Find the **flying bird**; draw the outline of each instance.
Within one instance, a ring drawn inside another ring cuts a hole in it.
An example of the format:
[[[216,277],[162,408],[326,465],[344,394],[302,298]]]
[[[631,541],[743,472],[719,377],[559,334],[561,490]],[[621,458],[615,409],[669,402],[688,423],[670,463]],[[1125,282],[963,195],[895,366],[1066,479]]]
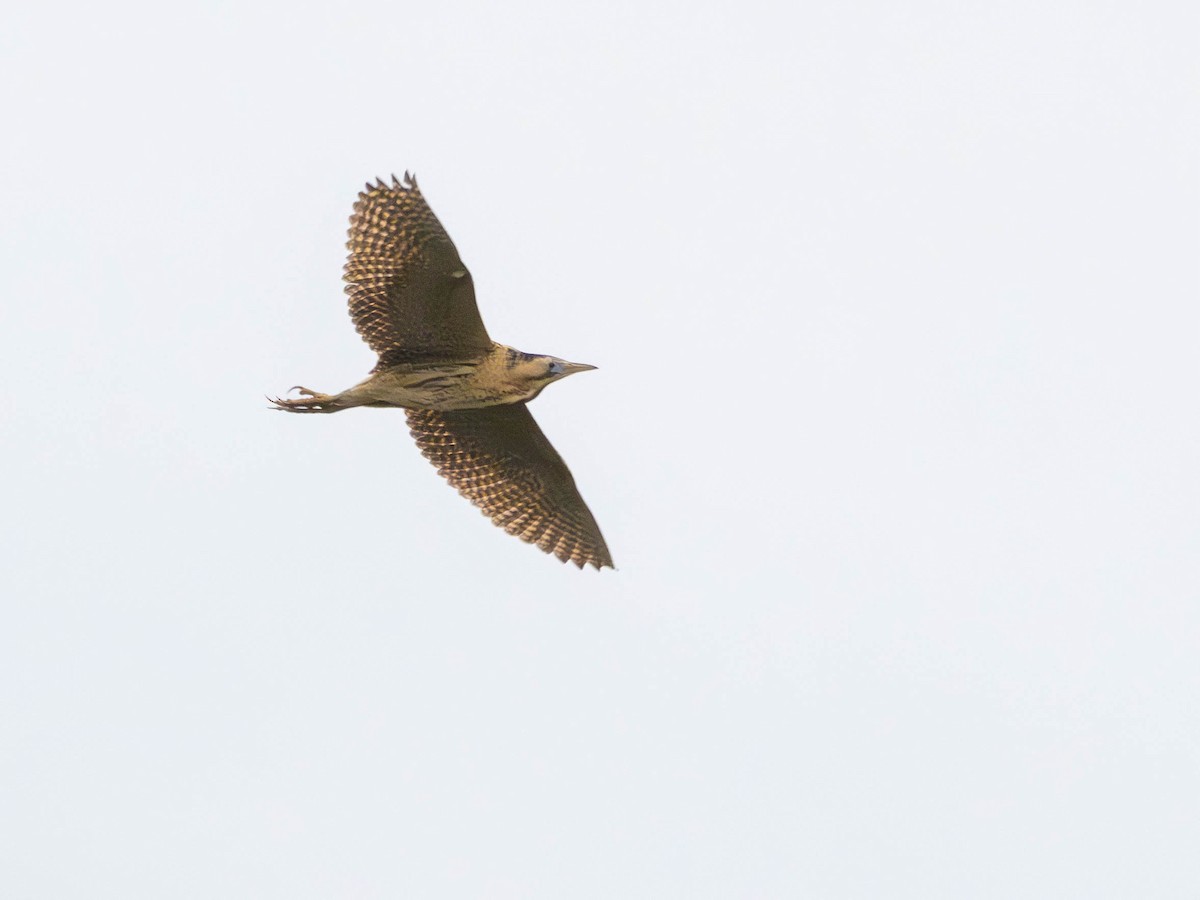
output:
[[[358,406],[403,408],[420,451],[452,486],[507,532],[577,566],[612,567],[611,556],[596,521],[578,491],[570,472],[526,407],[549,383],[596,367],[517,350],[491,341],[477,309],[472,278],[451,240],[425,200],[414,177],[406,172],[403,181],[368,183],[356,200],[350,222],[345,278],[350,314],[358,332],[379,358],[367,379],[341,393],[327,394],[296,386],[297,399],[270,398],[276,409],[297,413],[332,413]]]

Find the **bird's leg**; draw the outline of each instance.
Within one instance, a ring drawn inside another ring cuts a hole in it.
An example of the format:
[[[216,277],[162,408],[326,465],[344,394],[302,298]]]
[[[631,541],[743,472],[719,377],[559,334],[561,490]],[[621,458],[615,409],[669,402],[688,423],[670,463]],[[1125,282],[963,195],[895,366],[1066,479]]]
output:
[[[298,399],[268,398],[277,410],[299,413],[330,413],[338,411],[346,407],[337,403],[339,395],[332,395],[315,392],[303,387],[297,386],[288,391],[296,391],[301,395]]]

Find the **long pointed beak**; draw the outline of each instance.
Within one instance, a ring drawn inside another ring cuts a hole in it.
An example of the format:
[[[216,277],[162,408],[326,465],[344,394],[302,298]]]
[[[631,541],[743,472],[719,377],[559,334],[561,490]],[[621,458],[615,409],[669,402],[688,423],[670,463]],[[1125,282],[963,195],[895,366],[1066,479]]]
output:
[[[592,365],[576,363],[563,362],[563,377],[573,374],[586,371],[594,370],[598,367]]]

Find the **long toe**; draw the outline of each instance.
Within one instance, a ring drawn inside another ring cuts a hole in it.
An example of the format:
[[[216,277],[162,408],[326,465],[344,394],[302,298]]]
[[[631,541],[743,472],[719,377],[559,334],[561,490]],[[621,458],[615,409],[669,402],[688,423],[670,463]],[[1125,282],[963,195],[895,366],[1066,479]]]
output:
[[[331,405],[335,398],[330,395],[315,392],[303,387],[295,387],[290,390],[300,391],[301,397],[292,399],[282,398],[269,398],[276,408],[285,411],[299,413],[309,413],[330,412],[334,410]]]

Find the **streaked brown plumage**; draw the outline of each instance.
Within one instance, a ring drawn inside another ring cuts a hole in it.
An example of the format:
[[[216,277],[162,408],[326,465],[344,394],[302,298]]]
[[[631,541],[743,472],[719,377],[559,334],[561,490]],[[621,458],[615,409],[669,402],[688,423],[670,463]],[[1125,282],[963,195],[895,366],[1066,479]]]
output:
[[[415,177],[406,174],[403,182],[369,184],[359,195],[351,217],[345,275],[350,312],[358,332],[380,358],[367,379],[344,392],[330,395],[299,388],[300,399],[273,399],[276,408],[297,413],[330,413],[357,406],[405,408],[411,432],[422,452],[446,480],[502,528],[564,561],[597,567],[613,566],[607,546],[567,467],[537,425],[526,406],[550,382],[595,367],[522,352],[491,341],[479,315],[471,277],[452,242],[420,193]]]
[[[351,215],[348,245],[350,253],[345,269],[350,312],[358,332],[379,357],[375,372],[397,364],[436,360],[468,360],[490,352],[492,344],[477,309],[471,276],[459,257],[457,250],[419,191],[416,180],[406,173],[405,187],[394,179],[392,188],[380,182],[360,193]]]
[[[596,522],[579,494],[568,468],[543,434],[524,403],[455,411],[407,410],[409,428],[423,454],[454,487],[508,533],[513,534],[566,561],[612,566],[611,558]]]

